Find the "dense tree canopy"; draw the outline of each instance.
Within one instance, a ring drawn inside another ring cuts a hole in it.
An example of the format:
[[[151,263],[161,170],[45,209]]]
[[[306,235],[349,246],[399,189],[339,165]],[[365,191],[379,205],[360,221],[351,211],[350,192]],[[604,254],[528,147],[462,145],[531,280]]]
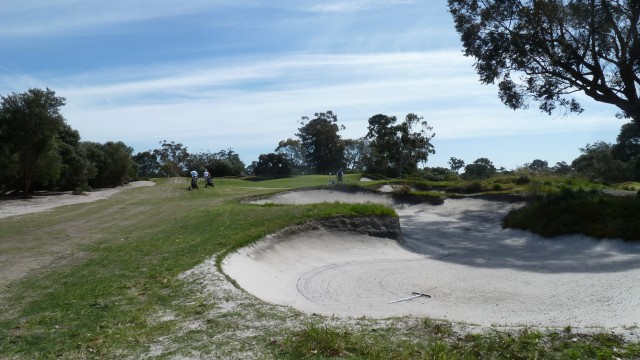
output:
[[[456,30],[460,33],[466,55],[476,58],[475,67],[482,82],[488,84],[498,82],[500,99],[511,108],[526,108],[530,100],[538,102],[541,110],[550,113],[559,107],[575,112],[581,112],[583,108],[573,99],[566,98],[572,93],[581,92],[598,101],[616,106],[621,111],[620,115],[632,118],[640,126],[640,40],[639,33],[640,1],[634,0],[465,0],[448,0],[449,8],[455,22]]]
[[[354,170],[363,171],[366,169],[366,165],[371,156],[370,141],[365,137],[355,139],[344,139],[343,142],[345,151],[344,152],[344,160],[346,168]]]
[[[93,172],[93,165],[88,159],[80,141],[81,137],[78,131],[73,129],[69,125],[64,124],[61,130],[58,134],[55,148],[60,157],[61,164],[60,167],[60,175],[58,184],[61,189],[74,189],[79,186],[86,185],[89,178],[95,176],[95,172]]]
[[[429,154],[436,153],[430,140],[436,135],[431,132],[432,128],[420,117],[415,114],[411,113],[406,116],[405,121],[397,123],[397,117],[380,114],[375,115],[369,119],[369,123],[367,137],[370,141],[371,153],[367,170],[401,177],[403,174],[416,172],[419,162],[426,162]]]
[[[304,157],[307,164],[313,172],[323,174],[328,174],[336,171],[343,166],[344,145],[338,132],[341,128],[337,124],[338,120],[337,115],[330,111],[314,114],[315,118],[310,120],[308,117],[303,117],[300,123],[301,125],[296,136],[298,136],[305,155]]]
[[[290,175],[292,170],[291,165],[287,156],[283,154],[279,153],[260,154],[258,161],[253,164],[253,174],[259,176],[286,176]]]
[[[496,174],[497,171],[493,163],[487,158],[479,158],[472,163],[465,166],[465,170],[462,176],[465,179],[483,179],[488,178]]]
[[[597,142],[593,144],[588,144],[583,148],[580,149],[582,154],[572,162],[571,166],[575,172],[590,179],[598,181],[621,181],[628,180],[630,173],[630,165],[619,160],[614,159],[612,153],[612,144],[604,142]]]
[[[145,178],[156,177],[160,176],[160,164],[156,155],[151,150],[147,150],[149,151],[140,152],[132,157],[136,167],[138,176]]]
[[[60,111],[61,107],[65,105],[65,98],[56,96],[54,90],[29,89],[28,91],[20,94],[15,93],[1,98],[0,111],[0,144],[6,157],[5,161],[10,163],[6,169],[15,171],[15,177],[23,192],[23,196],[29,196],[31,185],[39,170],[41,175],[47,167],[42,164],[45,159],[49,160],[55,157],[54,148],[56,137],[63,127],[65,120]]]
[[[636,159],[640,159],[640,126],[633,121],[622,126],[615,145],[613,146],[612,150],[614,158],[626,162]]]
[[[295,139],[287,138],[289,139],[280,141],[278,145],[275,150],[275,154],[281,154],[286,157],[292,172],[302,172],[305,166],[305,157],[304,149],[300,141]]]

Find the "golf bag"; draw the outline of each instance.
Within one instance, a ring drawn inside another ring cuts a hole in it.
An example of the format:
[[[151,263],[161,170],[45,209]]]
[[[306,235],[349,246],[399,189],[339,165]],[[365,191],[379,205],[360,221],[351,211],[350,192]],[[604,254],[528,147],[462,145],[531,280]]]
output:
[[[191,182],[190,189],[198,189],[198,181],[197,177],[193,176],[195,177],[192,177]]]

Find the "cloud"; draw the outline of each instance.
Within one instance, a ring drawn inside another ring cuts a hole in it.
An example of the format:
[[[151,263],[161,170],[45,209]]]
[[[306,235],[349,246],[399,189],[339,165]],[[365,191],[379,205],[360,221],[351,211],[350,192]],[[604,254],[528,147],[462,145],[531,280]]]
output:
[[[382,7],[397,6],[415,4],[417,1],[405,0],[352,0],[348,1],[342,1],[324,2],[310,6],[307,11],[325,13],[336,13],[353,12],[372,9]]]
[[[192,0],[188,1],[164,0],[161,4],[154,0],[121,0],[99,1],[71,0],[50,0],[46,1],[32,0],[22,0],[5,4],[0,9],[0,37],[7,38],[19,36],[50,36],[63,32],[69,33],[84,29],[95,29],[109,25],[143,21],[199,13],[229,7],[225,1],[208,0]],[[240,6],[243,2],[238,2],[233,6]]]
[[[578,117],[549,117],[534,110],[513,112],[499,102],[495,87],[480,84],[472,67],[472,60],[462,56],[456,51],[436,51],[432,52],[380,53],[353,55],[295,54],[270,58],[220,59],[105,70],[68,77],[41,79],[10,74],[3,76],[0,82],[9,87],[33,82],[35,87],[45,83],[68,101],[63,111],[69,124],[80,132],[84,140],[98,141],[121,140],[140,151],[155,148],[160,139],[180,141],[194,151],[234,148],[247,163],[261,153],[272,152],[279,141],[294,136],[302,116],[312,116],[314,112],[333,110],[347,128],[342,134],[346,139],[365,136],[368,118],[379,113],[394,115],[401,119],[410,112],[423,116],[434,128],[438,140],[467,139],[528,134],[566,133],[611,127],[614,110],[590,111]]]

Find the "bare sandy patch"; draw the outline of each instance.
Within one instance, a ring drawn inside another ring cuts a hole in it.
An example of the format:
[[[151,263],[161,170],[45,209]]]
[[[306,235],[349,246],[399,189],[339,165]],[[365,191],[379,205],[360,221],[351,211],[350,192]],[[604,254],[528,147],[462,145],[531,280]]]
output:
[[[378,203],[390,205],[394,205],[394,200],[388,195],[380,195],[373,193],[361,192],[349,193],[341,191],[336,191],[330,190],[304,190],[283,192],[274,195],[267,198],[251,201],[251,203],[258,204],[264,204],[269,203],[295,205],[311,204],[323,202],[364,203]]]
[[[0,218],[18,215],[47,211],[60,206],[91,202],[108,198],[114,194],[126,189],[144,186],[152,186],[156,184],[151,181],[135,181],[124,186],[105,189],[100,189],[79,195],[74,195],[70,192],[51,193],[47,192],[41,193],[36,193],[32,198],[26,199],[18,199],[0,200]]]
[[[346,317],[384,317],[408,315],[426,316],[487,326],[522,326],[590,328],[620,330],[636,329],[640,319],[640,245],[616,240],[597,240],[582,236],[547,239],[523,231],[501,228],[500,220],[514,205],[477,199],[446,200],[443,205],[398,206],[402,235],[402,245],[394,240],[323,230],[297,234],[288,238],[268,237],[254,245],[240,250],[225,259],[223,269],[245,289],[265,301],[294,307],[305,312]],[[428,293],[432,298],[422,297],[390,304],[394,300],[410,296],[414,292]],[[297,194],[305,201],[320,194],[313,193],[309,196],[297,192],[286,196],[288,201]],[[326,193],[323,197],[332,199],[332,195]]]

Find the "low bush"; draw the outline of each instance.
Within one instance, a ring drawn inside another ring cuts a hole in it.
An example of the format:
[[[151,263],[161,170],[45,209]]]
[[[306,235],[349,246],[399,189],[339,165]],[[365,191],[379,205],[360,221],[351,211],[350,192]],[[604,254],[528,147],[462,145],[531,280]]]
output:
[[[391,196],[396,200],[401,202],[417,204],[420,203],[427,203],[435,205],[440,205],[444,203],[445,197],[438,193],[426,192],[419,192],[421,191],[413,192],[406,192],[401,190],[399,191],[394,191]]]
[[[585,190],[574,191],[565,187],[559,193],[542,197],[528,205],[519,209],[512,210],[502,221],[503,227],[528,230],[546,237],[571,234],[582,234],[598,238],[618,238],[630,241],[640,240],[640,200],[636,197],[617,197],[600,194],[597,190],[583,191]]]

